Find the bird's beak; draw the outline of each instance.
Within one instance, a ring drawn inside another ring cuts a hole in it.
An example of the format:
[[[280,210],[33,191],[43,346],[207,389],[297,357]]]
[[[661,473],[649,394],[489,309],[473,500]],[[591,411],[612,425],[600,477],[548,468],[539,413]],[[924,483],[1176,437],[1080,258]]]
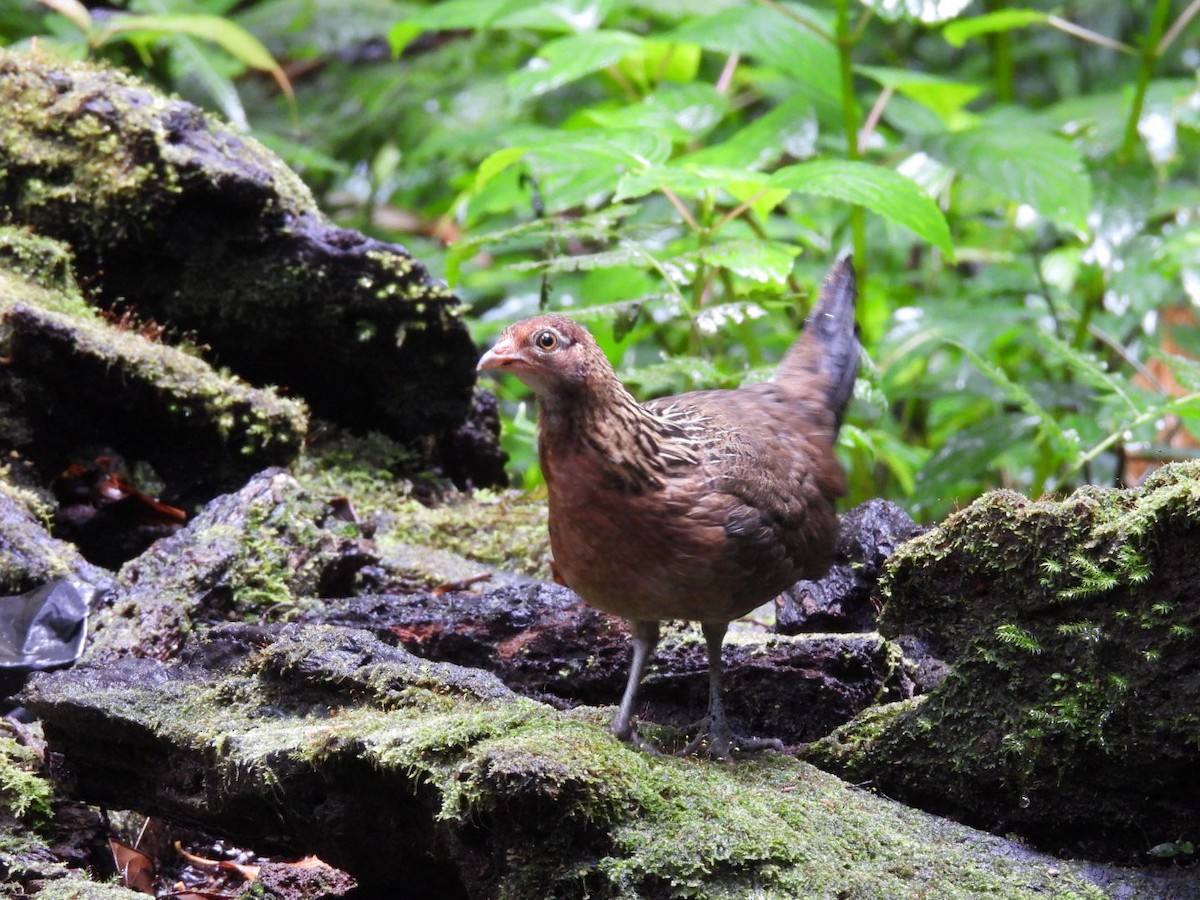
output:
[[[501,369],[520,361],[520,357],[512,340],[506,336],[502,335],[498,342],[482,356],[477,365],[477,371]]]

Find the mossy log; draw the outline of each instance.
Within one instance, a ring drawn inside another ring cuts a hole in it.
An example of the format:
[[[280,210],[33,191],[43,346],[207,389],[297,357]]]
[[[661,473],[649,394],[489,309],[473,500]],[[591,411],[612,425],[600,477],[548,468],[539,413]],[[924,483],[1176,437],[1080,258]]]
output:
[[[32,54],[0,50],[0,202],[13,221],[64,241],[74,250],[76,270],[99,305],[128,304],[139,316],[197,336],[219,363],[255,385],[277,385],[305,400],[317,415],[358,430],[375,429],[435,452],[445,443],[444,465],[467,468],[450,474],[477,484],[501,481],[500,458],[488,427],[460,430],[471,413],[476,351],[461,318],[458,300],[401,247],[335,227],[322,215],[302,181],[262,145],[216,121],[191,104],[166,97],[129,76],[96,65],[64,63]]]
[[[880,627],[889,636],[909,635],[951,663],[951,672],[922,702],[876,712],[834,734],[813,758],[855,780],[870,780],[891,796],[990,828],[1019,833],[1043,848],[1127,861],[1175,853],[1184,859],[1200,839],[1200,606],[1196,550],[1200,545],[1200,462],[1165,466],[1132,491],[1084,487],[1063,500],[1032,501],[1011,492],[991,493],[902,548],[890,561],[882,588],[886,602]]]
[[[645,755],[621,744],[603,730],[593,712],[562,713],[511,693],[492,674],[423,660],[354,630],[292,625],[272,629],[238,625],[217,630],[174,665],[129,657],[110,665],[37,676],[25,697],[77,794],[110,808],[131,807],[292,854],[311,852],[354,875],[365,898],[500,898],[823,898],[929,896],[1004,900],[1094,897],[1184,898],[1194,884],[1061,862],[863,792],[786,756],[768,754],[735,765]]]

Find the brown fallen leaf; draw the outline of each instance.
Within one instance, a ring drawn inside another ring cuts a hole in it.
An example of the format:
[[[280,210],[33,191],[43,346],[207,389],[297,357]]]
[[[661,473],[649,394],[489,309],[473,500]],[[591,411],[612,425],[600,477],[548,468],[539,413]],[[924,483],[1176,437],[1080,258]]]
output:
[[[153,882],[156,874],[156,867],[152,857],[113,838],[108,838],[108,844],[122,885],[131,890],[151,895],[155,894]]]

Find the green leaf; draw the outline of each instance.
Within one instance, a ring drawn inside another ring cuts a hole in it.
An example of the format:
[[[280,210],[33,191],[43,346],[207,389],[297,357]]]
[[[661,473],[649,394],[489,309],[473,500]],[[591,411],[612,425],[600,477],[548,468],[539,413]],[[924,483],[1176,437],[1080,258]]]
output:
[[[770,181],[773,186],[803,193],[830,197],[859,205],[909,230],[950,256],[954,253],[953,242],[945,218],[933,200],[915,182],[891,169],[859,161],[833,160],[816,160],[782,168],[773,174]]]
[[[932,155],[1010,200],[1029,205],[1050,221],[1082,235],[1087,233],[1087,217],[1091,208],[1092,186],[1081,154],[1068,140],[1031,128],[1007,127],[989,125],[963,131],[929,137],[924,148]]]
[[[952,46],[960,48],[969,40],[982,35],[1010,30],[1044,22],[1049,18],[1048,14],[1039,11],[1024,9],[1006,9],[976,17],[958,20],[947,25],[942,32],[944,37]]]
[[[1115,376],[1103,368],[1103,364],[1093,356],[1076,349],[1066,342],[1052,334],[1039,329],[1035,333],[1038,341],[1052,354],[1066,362],[1075,376],[1080,377],[1096,387],[1121,400],[1135,416],[1139,411],[1139,405],[1128,393],[1122,379]]]
[[[714,144],[682,157],[678,161],[686,166],[734,169],[767,169],[786,155],[798,160],[808,158],[816,154],[819,125],[810,101],[803,97],[788,97],[770,111],[747,124],[723,142]]]
[[[958,348],[974,365],[978,371],[990,380],[1004,393],[1008,400],[1018,405],[1037,425],[1040,434],[1048,438],[1060,455],[1070,455],[1077,447],[1078,441],[1065,433],[1055,417],[1042,407],[1026,387],[1014,379],[1001,367],[961,342],[950,340],[946,343]]]
[[[44,5],[70,20],[77,28],[86,33],[91,29],[92,21],[89,10],[78,0],[38,0]]]
[[[828,99],[840,102],[841,81],[838,57],[832,39],[832,29],[824,15],[798,3],[789,3],[786,8],[806,20],[807,26],[773,8],[741,5],[721,10],[709,16],[693,20],[664,36],[667,41],[695,44],[716,52],[742,54],[794,77]]]
[[[288,97],[292,96],[291,84],[268,50],[256,37],[234,22],[218,16],[204,15],[166,14],[162,15],[116,15],[106,19],[102,27],[93,34],[91,39],[96,46],[102,45],[117,37],[128,39],[136,36],[157,34],[184,35],[205,40],[218,45],[245,66],[270,73],[280,88]]]
[[[956,17],[969,5],[970,0],[859,0],[866,6],[886,21],[891,22],[904,20],[915,21],[925,24],[935,24]]]
[[[586,130],[563,132],[534,129],[527,133],[528,140],[517,140],[527,151],[526,157],[531,171],[538,179],[547,210],[557,211],[581,204],[591,203],[601,196],[611,194],[616,190],[621,179],[631,172],[637,172],[665,161],[671,153],[672,143],[665,136],[645,131],[628,131]]]
[[[526,0],[446,0],[430,5],[397,23],[389,37],[393,44],[393,51],[397,53],[396,40],[414,29],[416,35],[428,31],[511,29],[517,28],[566,33],[590,31],[597,28],[614,6],[614,0],[548,0],[541,2]]]
[[[596,30],[620,4],[620,0],[543,0],[537,3],[526,0],[502,0],[495,15],[488,23],[509,28],[583,33]],[[478,0],[467,0],[466,6],[474,8],[479,6]],[[476,24],[464,27],[479,27],[478,20]],[[437,2],[434,8],[445,5]]]
[[[656,85],[663,82],[672,82],[684,84],[696,82],[702,55],[701,48],[691,45],[681,44],[646,38],[638,50],[629,54],[621,60],[619,67],[621,74],[637,87],[640,93],[647,93]]]
[[[471,190],[475,194],[482,190],[491,180],[524,157],[528,151],[523,147],[506,147],[492,153],[481,162],[477,168]]]
[[[619,62],[626,55],[639,49],[642,40],[635,35],[620,31],[598,31],[590,33],[569,36],[545,43],[522,70],[509,77],[508,84],[513,97],[520,101],[542,95]]]
[[[679,85],[665,85],[640,103],[615,109],[594,109],[585,111],[583,115],[597,126],[608,128],[645,129],[669,135],[675,142],[684,143],[698,140],[711,131],[728,112],[728,99],[709,84],[698,83]]]
[[[554,274],[566,272],[574,272],[613,268],[625,266],[646,267],[651,259],[641,247],[631,242],[623,242],[621,246],[615,249],[598,252],[555,257],[543,260],[532,260],[510,264],[508,268],[514,271],[536,271]]]
[[[951,124],[965,106],[981,94],[983,88],[975,84],[943,78],[918,71],[870,66],[856,66],[855,71],[870,78],[885,87],[889,87],[934,111],[944,123]]]
[[[792,271],[793,263],[799,252],[799,246],[776,241],[746,240],[731,240],[702,247],[663,262],[662,267],[676,282],[683,283],[691,281],[700,263],[725,269],[739,276],[759,283],[780,286],[784,285]]]
[[[725,191],[738,199],[768,189],[771,185],[771,178],[764,173],[716,167],[667,164],[649,167],[623,176],[618,186],[615,199],[620,200],[640,197],[658,190],[668,189],[684,197],[699,197],[709,192]]]

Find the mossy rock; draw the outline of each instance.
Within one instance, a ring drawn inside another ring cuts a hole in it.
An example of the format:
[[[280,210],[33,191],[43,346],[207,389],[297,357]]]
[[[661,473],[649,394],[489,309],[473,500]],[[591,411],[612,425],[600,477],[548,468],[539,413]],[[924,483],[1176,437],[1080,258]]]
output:
[[[1018,832],[1043,848],[1131,861],[1200,839],[1200,781],[1194,776],[1200,759],[1200,577],[1195,561],[1200,541],[1200,461],[1163,467],[1133,491],[1087,487],[1062,500],[1032,501],[1008,491],[991,493],[900,549],[890,562],[881,590],[886,601],[880,628],[889,637],[912,636],[953,664],[949,676],[921,703],[858,719],[827,740],[813,757],[854,780],[871,780],[889,795],[990,828]]]
[[[149,464],[166,484],[165,500],[182,505],[205,500],[265,467],[293,460],[307,431],[307,411],[301,403],[218,372],[195,355],[110,324],[83,301],[73,281],[62,286],[51,272],[36,283],[20,274],[42,255],[62,251],[61,245],[0,229],[0,243],[16,249],[17,271],[0,269],[0,351],[5,357],[5,378],[0,383],[0,441],[34,461],[47,482],[85,452],[99,449]]]
[[[255,386],[284,385],[324,418],[358,430],[376,429],[433,451],[462,480],[484,485],[501,479],[493,426],[469,427],[477,352],[462,320],[459,301],[402,247],[334,226],[320,211],[302,180],[263,145],[199,110],[110,67],[0,49],[0,203],[13,222],[66,242],[96,305],[128,304],[143,318],[195,336],[226,366]],[[491,441],[490,455],[474,445]]]
[[[617,742],[600,724],[605,711],[584,709],[565,714],[513,694],[487,673],[419,659],[358,632],[319,625],[276,628],[233,626],[215,630],[174,666],[137,658],[38,677],[26,697],[79,795],[112,808],[129,807],[294,853],[313,853],[356,876],[366,897],[736,898],[867,898],[925,896],[944,898],[1183,898],[1195,884],[1053,860],[986,834],[920,813],[853,787],[789,757],[771,754],[732,764],[645,755]]]

